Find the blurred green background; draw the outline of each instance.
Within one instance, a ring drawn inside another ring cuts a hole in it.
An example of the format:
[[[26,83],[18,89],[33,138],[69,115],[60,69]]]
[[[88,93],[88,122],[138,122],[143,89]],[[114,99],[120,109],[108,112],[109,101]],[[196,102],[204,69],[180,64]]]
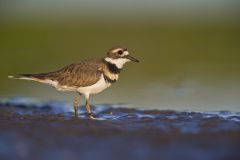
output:
[[[129,1],[123,0],[119,1],[103,0],[96,1],[56,0],[44,0],[40,1],[32,0],[12,1],[0,0],[0,52],[1,56],[0,71],[0,94],[1,98],[16,96],[28,96],[42,100],[62,100],[71,102],[74,94],[70,93],[57,92],[54,88],[33,82],[10,80],[6,76],[21,73],[33,73],[53,71],[70,63],[93,57],[102,57],[110,47],[120,44],[127,47],[132,55],[140,59],[141,63],[137,64],[127,64],[120,76],[120,81],[107,90],[100,94],[92,96],[92,103],[127,103],[134,107],[147,108],[208,111],[221,110],[240,111],[240,7],[240,2],[233,0],[203,0],[199,1],[183,0],[171,0]]]

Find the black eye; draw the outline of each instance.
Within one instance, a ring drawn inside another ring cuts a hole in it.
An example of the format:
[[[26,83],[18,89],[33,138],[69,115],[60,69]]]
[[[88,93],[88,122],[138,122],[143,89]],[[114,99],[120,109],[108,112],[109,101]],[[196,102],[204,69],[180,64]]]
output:
[[[122,55],[123,53],[122,49],[121,51],[120,49],[118,52],[119,55]]]

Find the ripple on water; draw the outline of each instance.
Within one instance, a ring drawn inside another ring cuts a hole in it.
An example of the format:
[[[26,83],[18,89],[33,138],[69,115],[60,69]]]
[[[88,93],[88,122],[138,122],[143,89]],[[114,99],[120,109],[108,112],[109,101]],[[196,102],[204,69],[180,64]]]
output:
[[[133,128],[150,127],[159,128],[164,131],[168,132],[175,128],[179,129],[183,133],[196,133],[205,130],[209,130],[213,131],[224,130],[239,129],[240,119],[240,113],[226,111],[210,112],[202,112],[184,111],[182,112],[170,110],[154,110],[140,109],[130,108],[125,104],[102,104],[100,105],[92,106],[92,110],[98,120],[109,120],[119,122],[127,122]],[[54,101],[42,102],[34,100],[29,98],[19,97],[15,97],[7,100],[2,100],[1,103],[2,108],[7,107],[12,114],[20,116],[49,116],[47,115],[62,117],[65,119],[71,119],[73,116],[73,109],[72,104],[60,101]],[[83,119],[87,119],[85,108],[84,106],[80,106],[78,112],[79,118]],[[214,126],[213,128],[208,126]]]
[[[159,159],[160,156],[163,159],[193,159],[197,157],[199,159],[239,159],[240,121],[240,113],[226,111],[212,112],[203,112],[164,110],[152,110],[131,108],[125,104],[102,104],[91,107],[98,120],[91,120],[86,117],[86,111],[82,105],[79,109],[79,118],[74,118],[72,103],[57,101],[42,102],[27,98],[19,97],[15,97],[10,99],[0,100],[0,159],[36,159],[37,156],[41,159],[105,159]]]

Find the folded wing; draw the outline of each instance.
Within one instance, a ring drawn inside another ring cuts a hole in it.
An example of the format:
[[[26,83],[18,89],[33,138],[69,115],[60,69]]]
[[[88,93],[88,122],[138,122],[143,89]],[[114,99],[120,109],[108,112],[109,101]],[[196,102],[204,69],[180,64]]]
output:
[[[75,87],[83,87],[90,86],[96,83],[100,78],[102,73],[101,70],[101,60],[99,59],[91,59],[93,60],[88,60],[77,63],[71,64],[55,72],[49,73],[51,74],[47,75],[47,78],[58,82],[58,85],[64,86]]]

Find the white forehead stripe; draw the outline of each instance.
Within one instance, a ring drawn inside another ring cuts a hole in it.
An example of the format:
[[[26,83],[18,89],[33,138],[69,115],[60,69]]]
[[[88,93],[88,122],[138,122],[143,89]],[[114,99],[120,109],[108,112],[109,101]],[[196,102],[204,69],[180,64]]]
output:
[[[131,61],[130,60],[126,58],[120,58],[114,59],[107,57],[106,56],[105,60],[110,63],[114,64],[118,67],[116,68],[122,69],[124,64],[127,62]]]
[[[118,49],[115,49],[111,51],[112,53],[117,52],[120,50],[123,50],[120,48],[116,48]]]

